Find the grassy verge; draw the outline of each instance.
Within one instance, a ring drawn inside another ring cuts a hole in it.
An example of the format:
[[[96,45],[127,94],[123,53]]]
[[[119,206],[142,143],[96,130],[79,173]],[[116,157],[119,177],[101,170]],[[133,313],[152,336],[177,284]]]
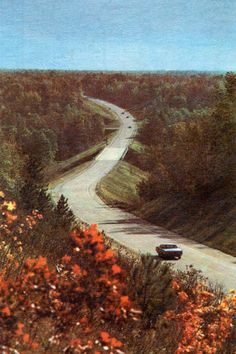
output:
[[[146,177],[146,173],[135,166],[130,164],[125,161],[120,161],[114,169],[105,177],[101,181],[97,187],[97,191],[100,197],[102,197],[108,205],[114,206],[123,207],[127,209],[133,209],[133,206],[139,202],[139,199],[137,191],[137,187],[141,180]]]
[[[70,171],[76,167],[84,164],[87,162],[91,161],[105,146],[105,142],[100,142],[102,143],[97,144],[86,150],[64,161],[62,161],[55,163],[47,168],[45,172],[46,178],[48,181],[51,180],[56,179],[60,176],[69,171]]]
[[[219,195],[211,198],[204,202],[197,200],[187,200],[180,196],[176,197],[171,195],[163,196],[150,202],[143,204],[141,208],[135,210],[136,214],[152,223],[159,225],[202,243],[214,248],[216,248],[226,253],[236,256],[236,225],[235,221],[236,215],[236,210],[234,200],[229,197],[220,198],[220,192]]]
[[[105,107],[101,106],[90,100],[85,100],[85,104],[87,109],[94,112],[96,114],[98,114],[103,117],[104,122],[106,127],[111,128],[118,128],[120,125],[118,117],[115,112],[112,111]]]

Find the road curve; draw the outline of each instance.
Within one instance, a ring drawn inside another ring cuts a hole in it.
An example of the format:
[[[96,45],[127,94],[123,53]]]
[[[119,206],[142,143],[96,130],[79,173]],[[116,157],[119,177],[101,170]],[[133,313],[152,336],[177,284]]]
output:
[[[100,230],[104,230],[109,236],[132,250],[155,255],[155,248],[157,244],[172,242],[177,243],[183,250],[183,255],[180,261],[172,261],[174,267],[183,270],[185,269],[186,265],[192,265],[203,272],[209,279],[212,283],[221,283],[227,290],[232,288],[236,289],[236,258],[217,250],[191,240],[157,226],[152,225],[133,215],[120,209],[107,206],[96,194],[96,185],[117,163],[125,154],[130,143],[136,131],[136,124],[133,116],[122,109],[110,103],[101,100],[91,99],[96,103],[106,107],[115,112],[120,119],[121,125],[117,133],[109,145],[99,154],[91,165],[85,170],[77,174],[73,171],[65,176],[60,178],[53,184],[52,195],[57,200],[62,193],[68,198],[69,206],[77,217],[90,224],[97,223]]]

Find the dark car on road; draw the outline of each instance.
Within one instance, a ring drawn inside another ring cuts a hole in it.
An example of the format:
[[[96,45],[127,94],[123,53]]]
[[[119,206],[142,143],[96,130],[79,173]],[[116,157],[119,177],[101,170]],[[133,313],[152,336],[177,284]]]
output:
[[[178,245],[172,244],[161,244],[161,245],[156,247],[156,252],[158,253],[159,257],[166,259],[180,259],[183,253],[182,249],[177,246]]]

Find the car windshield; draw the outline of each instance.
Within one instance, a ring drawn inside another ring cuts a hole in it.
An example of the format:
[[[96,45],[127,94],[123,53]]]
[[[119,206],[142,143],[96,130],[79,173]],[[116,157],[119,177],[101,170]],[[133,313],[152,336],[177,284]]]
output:
[[[159,247],[166,249],[167,249],[177,248],[177,245],[172,244],[168,244],[166,245],[162,245]]]

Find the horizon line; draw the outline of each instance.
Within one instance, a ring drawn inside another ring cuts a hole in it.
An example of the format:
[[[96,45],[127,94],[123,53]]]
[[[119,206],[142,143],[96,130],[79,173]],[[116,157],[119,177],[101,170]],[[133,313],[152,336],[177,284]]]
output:
[[[126,70],[121,70],[123,69],[118,70],[110,69],[112,70],[102,69],[60,69],[50,68],[46,69],[34,68],[0,68],[0,72],[30,72],[34,71],[45,72],[51,71],[49,72],[79,72],[108,73],[172,73],[170,72],[179,73],[213,73],[217,74],[231,72],[236,72],[236,68],[235,70],[219,69],[211,69],[213,70],[207,69],[208,70],[200,69],[167,69],[145,70],[135,70],[130,69]]]

